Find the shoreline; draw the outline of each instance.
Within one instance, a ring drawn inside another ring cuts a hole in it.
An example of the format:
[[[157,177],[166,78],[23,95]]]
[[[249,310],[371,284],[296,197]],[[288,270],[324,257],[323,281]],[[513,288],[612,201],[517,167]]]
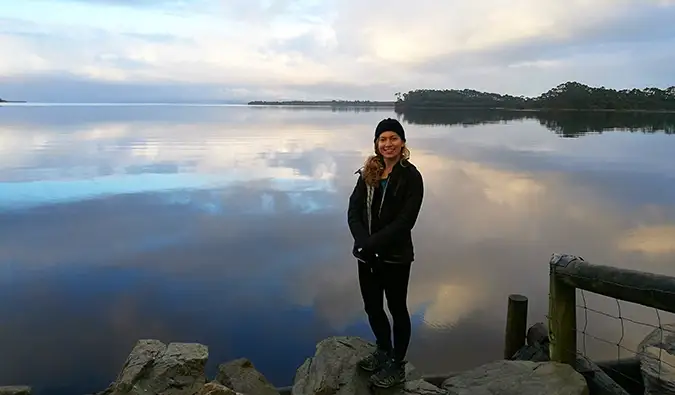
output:
[[[408,106],[404,107],[396,107],[397,113],[402,113],[416,111],[456,111],[465,110],[474,111],[478,110],[489,111],[529,112],[595,112],[602,113],[606,112],[629,113],[662,113],[664,114],[675,113],[675,109],[622,109],[600,108],[548,108],[544,107],[538,108],[519,108],[497,107],[481,107],[459,106]]]
[[[370,374],[358,368],[357,362],[377,348],[374,343],[357,336],[331,336],[316,343],[314,355],[307,355],[305,361],[297,368],[291,385],[280,387],[273,385],[249,358],[241,357],[218,364],[217,373],[210,377],[204,372],[209,356],[209,348],[206,344],[175,342],[165,343],[156,339],[141,339],[136,342],[117,374],[107,387],[87,395],[131,395],[138,394],[159,395],[169,392],[175,395],[319,395],[323,394],[344,395],[360,394],[381,395],[445,395],[459,391],[481,391],[488,387],[516,393],[532,394],[544,387],[553,389],[552,395],[570,394],[585,395],[597,384],[622,380],[623,375],[636,381],[641,394],[645,387],[641,380],[640,359],[635,357],[591,363],[594,373],[591,377],[571,365],[557,360],[550,352],[549,328],[541,321],[528,328],[527,297],[517,294],[509,295],[505,326],[503,356],[466,369],[438,374],[423,374],[407,361],[405,367],[405,384],[388,389],[374,387],[369,378]],[[0,394],[15,395],[32,395],[31,385],[0,386]]]
[[[392,108],[398,113],[403,113],[417,111],[495,111],[522,112],[591,112],[604,113],[608,112],[623,113],[653,113],[657,114],[661,113],[666,114],[675,113],[675,109],[644,109],[640,108],[630,109],[598,108],[565,108],[547,107],[525,108],[495,107],[473,106],[424,106],[406,105],[394,102],[390,103],[378,103],[370,104],[366,102],[303,102],[299,101],[275,102],[256,101],[247,103],[246,106],[255,107],[257,106],[262,107],[266,106],[273,107],[320,107],[383,108]]]
[[[519,96],[467,89],[413,89],[405,93],[395,92],[395,101],[341,100],[261,100],[249,101],[247,105],[292,105],[299,106],[316,105],[331,106],[394,107],[397,113],[411,111],[434,110],[467,110],[472,109],[522,111],[571,111],[618,112],[643,112],[666,113],[675,112],[675,86],[662,89],[653,87],[625,89],[610,89],[603,87],[594,87],[575,81],[569,81],[558,85],[537,96]]]
[[[394,108],[397,104],[394,102],[364,101],[308,101],[291,100],[287,101],[252,101],[245,104],[248,106],[284,106],[307,107],[363,107]]]

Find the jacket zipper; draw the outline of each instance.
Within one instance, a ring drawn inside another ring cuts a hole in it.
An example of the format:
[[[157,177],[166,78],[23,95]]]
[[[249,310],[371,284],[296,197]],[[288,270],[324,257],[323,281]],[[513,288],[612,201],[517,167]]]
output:
[[[382,195],[378,211],[378,216],[380,218],[383,205],[390,179],[390,174],[386,180],[385,186],[384,186]],[[372,212],[370,204],[367,204],[368,220],[368,228],[369,234],[372,234],[372,230],[371,226],[372,222]],[[374,187],[369,187],[368,193],[372,195]],[[371,273],[375,270],[371,267],[370,269]],[[378,253],[374,256],[378,257]],[[363,260],[356,258],[363,262]],[[389,263],[394,263],[393,261]]]
[[[384,187],[381,199],[380,206],[378,212],[378,217],[380,217],[386,193],[390,178],[388,176]]]
[[[368,185],[367,194],[368,196],[366,200],[366,205],[368,221],[368,231],[369,235],[372,234],[372,213],[371,204],[372,200],[371,197],[374,192],[374,187]],[[380,204],[378,212],[378,217],[381,216],[381,213],[386,193],[388,185],[389,185],[390,177],[388,177],[384,186]]]

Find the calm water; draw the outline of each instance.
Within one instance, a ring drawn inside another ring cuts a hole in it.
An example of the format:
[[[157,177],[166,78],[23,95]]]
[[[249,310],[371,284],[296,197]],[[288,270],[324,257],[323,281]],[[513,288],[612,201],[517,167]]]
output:
[[[295,369],[313,352],[316,341],[331,335],[358,335],[370,338],[360,298],[345,211],[348,197],[356,179],[354,174],[372,148],[372,128],[392,111],[334,111],[322,109],[172,106],[5,106],[0,112],[0,384],[28,383],[41,393],[77,394],[103,389],[114,377],[138,338],[206,343],[210,348],[209,373],[221,362],[245,355],[277,385],[290,385]],[[506,299],[511,292],[529,296],[531,322],[546,319],[549,259],[551,252],[575,253],[596,262],[675,275],[675,234],[675,140],[671,116],[584,114],[550,115],[451,112],[410,114],[403,117],[414,163],[422,170],[426,185],[426,198],[414,236],[417,254],[408,298],[415,328],[408,358],[426,373],[467,368],[501,356]],[[587,331],[614,342],[620,335],[620,322],[593,317]],[[655,311],[626,305],[621,314],[640,321],[656,320]],[[586,296],[590,307],[617,314],[617,302]],[[629,325],[625,344],[630,347],[650,329]],[[593,346],[589,339],[588,352],[616,358],[616,347]]]

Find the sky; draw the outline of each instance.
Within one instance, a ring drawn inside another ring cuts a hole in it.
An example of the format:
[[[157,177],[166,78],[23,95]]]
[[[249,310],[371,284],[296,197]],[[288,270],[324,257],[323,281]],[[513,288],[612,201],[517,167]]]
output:
[[[561,83],[574,80],[594,86],[625,88],[653,86],[665,88],[675,84],[675,0],[413,0],[23,0],[1,2],[0,16],[0,97],[7,99],[52,102],[181,101],[199,102],[286,99],[350,99],[393,100],[395,93],[423,88],[442,89],[473,89],[518,95],[536,96]]]

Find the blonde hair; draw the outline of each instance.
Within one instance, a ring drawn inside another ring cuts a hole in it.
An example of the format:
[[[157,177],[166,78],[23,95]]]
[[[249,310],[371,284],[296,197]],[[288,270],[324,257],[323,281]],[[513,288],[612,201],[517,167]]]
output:
[[[377,142],[374,143],[374,150],[375,154],[370,156],[366,159],[362,173],[362,175],[366,184],[372,186],[376,186],[381,179],[384,169],[384,160],[377,147]],[[401,150],[401,157],[400,161],[407,161],[410,157],[410,151],[406,145],[404,145]]]

